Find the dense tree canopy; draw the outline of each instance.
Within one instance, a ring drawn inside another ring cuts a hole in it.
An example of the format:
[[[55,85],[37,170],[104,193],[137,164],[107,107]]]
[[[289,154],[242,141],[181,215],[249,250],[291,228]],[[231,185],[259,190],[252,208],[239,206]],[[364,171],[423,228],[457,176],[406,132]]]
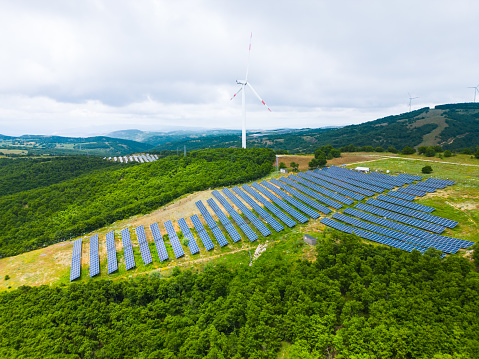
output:
[[[145,276],[127,281],[94,281],[62,287],[21,287],[17,290],[0,294],[0,357],[62,358],[275,358],[282,346],[291,344],[289,352],[291,358],[412,358],[420,359],[443,358],[479,358],[479,275],[465,258],[453,255],[440,260],[440,253],[434,251],[409,253],[396,249],[364,244],[356,237],[337,233],[333,238],[319,242],[316,261],[289,261],[276,252],[266,252],[250,267],[245,265],[230,271],[222,266],[211,266],[201,273],[175,271],[175,276],[169,279]]]

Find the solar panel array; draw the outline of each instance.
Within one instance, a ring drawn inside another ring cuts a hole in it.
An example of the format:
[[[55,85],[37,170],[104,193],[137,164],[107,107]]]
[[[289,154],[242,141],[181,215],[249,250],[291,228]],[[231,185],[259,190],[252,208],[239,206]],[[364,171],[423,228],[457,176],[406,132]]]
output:
[[[405,200],[411,201],[415,199],[415,196],[413,195],[408,194],[400,192],[394,191],[390,191],[386,194],[389,196],[394,197]]]
[[[405,183],[411,183],[415,181],[419,181],[423,179],[423,177],[406,174],[400,174],[396,177],[399,178],[402,180],[408,181]]]
[[[140,251],[142,258],[143,261],[145,265],[151,263],[152,263],[152,259],[151,254],[148,243],[146,237],[145,231],[143,225],[141,225],[135,229],[137,237],[139,243]]]
[[[238,208],[250,221],[261,233],[263,236],[267,236],[271,234],[270,229],[265,226],[258,217],[251,212],[236,196],[231,190],[226,188],[221,191],[238,207]]]
[[[81,257],[82,243],[82,239],[80,238],[73,242],[73,246],[72,259],[71,268],[70,281],[72,281],[80,277],[81,267]]]
[[[179,258],[184,255],[184,251],[177,236],[176,231],[175,231],[172,223],[170,219],[169,221],[165,222],[164,225],[166,230],[176,258]]]
[[[347,204],[352,204],[352,199],[357,200],[362,200],[366,196],[352,191],[328,182],[321,179],[315,176],[308,174],[303,173],[299,173],[296,175],[290,175],[288,178],[293,180],[314,190],[315,191],[332,198],[342,203]],[[335,206],[332,207],[336,208]]]
[[[269,224],[278,232],[284,229],[284,227],[273,217],[265,210],[260,206],[247,194],[241,189],[237,187],[233,187],[233,191],[238,195],[248,204]]]
[[[221,247],[222,247],[228,244],[228,242],[224,235],[218,226],[216,222],[210,214],[204,205],[201,201],[197,201],[195,204],[200,211],[211,230]]]
[[[364,189],[377,193],[381,193],[385,191],[385,189],[377,186],[373,185],[354,179],[345,176],[336,172],[323,169],[324,170],[315,170],[316,173],[320,173],[328,177],[339,180]]]
[[[270,183],[266,181],[262,181],[261,184],[276,194],[289,203],[308,215],[309,216],[316,219],[316,218],[320,217],[320,214],[312,209],[276,187]]]
[[[211,198],[206,201],[215,213],[226,230],[231,237],[234,242],[237,242],[242,239],[240,235],[234,226],[228,218],[212,198]]]
[[[428,178],[422,183],[429,186],[434,186],[437,188],[444,188],[447,186],[455,184],[455,181],[439,179],[432,178]]]
[[[208,251],[214,248],[213,242],[211,240],[208,234],[204,228],[200,220],[196,214],[190,217],[190,218],[196,230],[206,249]]]
[[[125,260],[126,269],[129,270],[135,267],[136,266],[132,245],[129,230],[130,229],[126,228],[121,231],[122,242]]]
[[[325,214],[329,214],[331,211],[330,209],[321,204],[320,204],[309,197],[298,191],[299,187],[305,191],[310,193],[314,193],[314,192],[286,178],[282,177],[279,181],[275,179],[272,179],[271,182],[282,189],[298,199],[305,203],[309,206]],[[286,181],[291,182],[287,184]]]
[[[161,232],[157,223],[156,222],[150,225],[150,229],[152,233],[155,244],[160,261],[168,260],[169,258],[163,239]]]
[[[234,209],[227,201],[219,192],[215,190],[212,193],[215,197],[221,204],[231,216],[240,228],[250,240],[250,241],[254,241],[258,239],[257,235],[249,226],[244,220]]]
[[[111,231],[106,234],[107,259],[108,271],[109,275],[117,270],[118,270],[118,266],[115,241],[114,232],[115,231]]]
[[[403,186],[406,182],[405,181],[391,175],[384,174],[382,173],[373,172],[367,175],[379,181],[391,184],[395,187]]]
[[[98,235],[95,235],[90,238],[90,266],[89,271],[90,277],[96,276],[100,273],[99,262],[99,240]]]
[[[194,237],[189,228],[184,218],[179,218],[178,223],[182,232],[184,237],[188,239],[188,246],[192,255],[193,254],[199,253],[199,248]]]
[[[296,222],[289,217],[261,195],[248,185],[243,185],[242,188],[244,190],[262,204],[278,218],[290,228],[296,225]],[[305,218],[307,217],[302,216]]]
[[[374,199],[369,199],[365,203],[371,205],[402,214],[419,219],[420,219],[446,227],[453,228],[459,223],[452,220],[437,216],[415,210],[392,204],[382,201]]]
[[[265,188],[261,186],[257,183],[252,183],[252,185],[251,186],[264,195],[274,203],[280,207],[284,210],[289,214],[302,223],[308,222],[308,218],[294,209],[282,200],[272,193]]]
[[[433,212],[436,208],[416,203],[385,195],[380,195],[376,197],[377,199],[383,201],[409,208],[429,213]]]
[[[397,186],[377,179],[379,178],[373,178],[366,174],[351,170],[334,166],[332,166],[326,170],[329,173],[335,173],[339,175],[365,183],[383,190],[388,189],[390,190]]]
[[[419,197],[422,197],[426,195],[426,192],[417,190],[409,187],[409,186],[405,187],[401,187],[396,190],[399,192],[404,193]]]
[[[349,197],[354,198],[353,196],[340,192],[339,191],[338,187],[346,189],[354,193],[361,194],[368,197],[372,196],[376,193],[364,188],[353,185],[325,175],[322,172],[308,171],[305,174],[312,177],[322,181],[321,183],[314,181],[324,187],[328,188],[339,193],[345,194]],[[303,174],[298,174],[303,177]],[[329,188],[327,183],[330,183]],[[336,187],[330,187],[334,185]]]

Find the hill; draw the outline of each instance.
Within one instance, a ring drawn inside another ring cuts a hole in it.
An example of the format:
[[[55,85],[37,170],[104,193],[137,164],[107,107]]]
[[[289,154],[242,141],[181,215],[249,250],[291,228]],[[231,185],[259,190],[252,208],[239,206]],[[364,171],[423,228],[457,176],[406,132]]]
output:
[[[102,136],[88,137],[73,137],[51,136],[27,135],[16,137],[0,135],[0,152],[8,153],[9,150],[26,150],[31,155],[77,155],[81,154],[86,155],[111,156],[124,155],[136,152],[147,151],[154,146],[148,143]]]

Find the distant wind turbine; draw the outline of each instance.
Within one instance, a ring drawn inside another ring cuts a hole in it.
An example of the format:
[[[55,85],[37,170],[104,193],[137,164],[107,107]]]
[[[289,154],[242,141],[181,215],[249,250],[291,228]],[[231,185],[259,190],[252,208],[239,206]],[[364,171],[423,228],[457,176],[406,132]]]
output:
[[[411,97],[411,95],[412,94],[408,93],[409,97],[409,112],[411,112],[411,110],[412,100],[420,98],[418,97]]]
[[[469,88],[473,88],[474,90],[474,104],[476,101],[476,92],[479,92],[479,85],[478,85],[474,87],[467,87]]]
[[[248,86],[256,97],[260,100],[262,104],[266,106],[266,107],[271,113],[271,110],[266,104],[248,81],[248,75],[250,55],[251,47],[252,34],[251,32],[250,39],[247,67],[246,72],[245,80],[241,81],[236,80],[237,84],[241,85],[240,89],[236,92],[230,100],[232,100],[242,91],[242,103],[243,111],[242,134],[242,148],[246,148],[246,110],[245,91],[245,87]]]

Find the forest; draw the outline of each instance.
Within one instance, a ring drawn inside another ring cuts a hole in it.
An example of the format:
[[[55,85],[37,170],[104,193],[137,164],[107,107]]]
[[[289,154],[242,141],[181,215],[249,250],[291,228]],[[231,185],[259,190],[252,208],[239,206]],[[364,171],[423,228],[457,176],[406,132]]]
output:
[[[313,358],[365,358],[467,359],[479,357],[479,274],[465,257],[452,255],[440,260],[440,253],[430,249],[423,255],[416,251],[410,253],[393,248],[363,243],[357,236],[333,232],[318,239],[315,261],[287,259],[282,252],[269,249],[250,266],[246,265],[229,268],[224,265],[210,265],[200,272],[175,269],[170,277],[146,275],[124,281],[94,281],[66,286],[23,287],[0,294],[0,358],[277,358],[278,352],[287,350],[288,358],[308,359]],[[305,244],[300,240],[295,245],[301,252]]]
[[[68,157],[62,160],[62,166],[56,166],[57,162],[39,162],[32,159],[12,162],[3,173],[1,169],[2,185],[6,188],[20,186],[23,191],[15,193],[15,189],[10,190],[10,195],[0,196],[0,258],[14,255],[77,236],[134,215],[147,213],[183,195],[197,191],[251,181],[264,176],[272,171],[275,158],[274,151],[266,149],[219,149],[188,152],[188,156],[169,156],[154,162],[137,165],[113,165],[105,161],[104,167],[83,157]],[[41,173],[38,165],[43,163],[50,171],[35,185],[35,177]],[[69,170],[63,173],[63,166]],[[17,183],[19,177],[24,179]]]

